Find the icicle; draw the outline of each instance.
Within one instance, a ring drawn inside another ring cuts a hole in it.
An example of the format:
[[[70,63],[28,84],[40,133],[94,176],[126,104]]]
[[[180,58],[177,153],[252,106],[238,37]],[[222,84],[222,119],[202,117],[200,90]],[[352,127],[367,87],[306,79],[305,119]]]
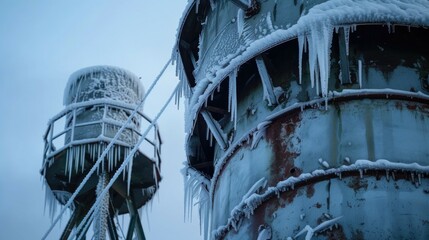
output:
[[[359,169],[360,178],[363,178],[363,170],[361,169]]]
[[[266,17],[266,21],[268,28],[271,31],[269,32],[273,32],[275,31],[272,21],[271,12],[268,12]],[[250,3],[253,0],[249,0]]]
[[[158,181],[156,168],[156,164],[153,164],[152,169],[153,172],[152,172],[155,183],[155,187],[157,190],[158,186]]]
[[[76,174],[78,171],[79,164],[79,160],[81,148],[81,146],[75,146],[74,148],[77,150],[74,152],[75,154],[74,158],[73,156],[74,160],[74,170]]]
[[[208,179],[196,171],[191,168],[186,165],[181,171],[184,178],[185,187],[184,202],[185,218],[191,219],[192,215],[192,207],[195,199],[197,200],[195,204],[199,204],[200,226],[200,231],[204,231],[204,239],[207,239],[208,235],[208,231],[210,223],[210,201],[209,194],[207,190],[210,183]]]
[[[85,146],[84,144],[83,149],[81,156],[81,164],[80,162],[81,166],[81,173],[85,172],[84,171],[85,158],[86,148],[86,144]]]
[[[420,186],[422,183],[421,179],[421,175],[419,172],[417,175],[418,178],[418,182]]]
[[[64,174],[67,176],[68,165],[70,164],[69,161],[69,153],[70,149],[67,149],[66,154],[66,162],[64,170]]]
[[[206,139],[204,140],[208,141],[210,136],[210,132],[209,128],[206,128]]]
[[[230,111],[231,117],[231,122],[235,123],[234,124],[234,130],[236,129],[237,121],[237,93],[236,82],[238,69],[237,68],[233,70],[229,76],[229,89],[228,108],[229,113]]]
[[[361,89],[362,87],[362,61],[360,60],[358,60],[358,73],[359,85]]]
[[[309,65],[310,77],[311,87],[314,88],[315,84],[315,79],[314,74],[315,76],[316,67],[315,69],[317,59],[315,58],[317,57],[313,41],[311,36],[313,35],[311,34],[306,36],[308,45],[309,61]]]
[[[330,50],[332,41],[333,27],[329,26],[320,25],[316,28],[313,27],[312,32],[313,40],[313,44],[317,44],[317,47],[312,49],[317,51],[317,56],[319,71],[320,73],[319,78],[320,76],[321,89],[323,97],[327,97],[328,89],[328,84],[330,68]]]
[[[316,61],[315,67],[316,71],[315,69],[315,81],[316,95],[319,96],[320,94],[319,79],[320,81],[319,70],[320,72],[319,67],[319,65]]]
[[[118,164],[118,162],[122,155],[121,154],[121,147],[119,147],[119,152],[118,150],[119,157],[120,158],[116,159],[115,164],[116,167]],[[123,155],[126,156],[128,155]]]
[[[196,0],[195,6],[196,14],[198,14],[199,7],[200,3],[200,0]]]
[[[344,36],[346,47],[346,55],[349,56],[349,46],[350,30],[350,26],[345,26],[343,27],[344,31]]]
[[[132,174],[133,160],[132,158],[130,162],[129,160],[128,167],[128,174],[127,189],[127,193],[130,194],[130,187]]]
[[[302,84],[302,62],[304,47],[306,39],[305,35],[300,35],[298,36],[299,52],[299,84]]]
[[[351,161],[349,157],[345,157],[344,160],[346,163],[350,164]]]
[[[237,12],[237,32],[239,37],[241,37],[242,34],[244,29],[244,15],[245,15],[243,10],[240,7]]]
[[[68,152],[69,156],[68,174],[69,179],[68,179],[70,184],[71,181],[71,178],[73,166],[74,159],[73,158],[74,147],[71,147]]]

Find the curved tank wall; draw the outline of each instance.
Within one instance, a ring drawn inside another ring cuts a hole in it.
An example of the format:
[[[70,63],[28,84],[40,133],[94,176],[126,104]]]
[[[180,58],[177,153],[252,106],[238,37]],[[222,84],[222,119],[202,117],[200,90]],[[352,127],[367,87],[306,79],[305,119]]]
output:
[[[209,225],[205,220],[208,236],[217,239],[366,239],[384,238],[425,239],[429,236],[427,211],[429,207],[429,147],[428,143],[429,99],[429,49],[425,46],[429,39],[429,4],[425,1],[359,1],[330,0],[326,1],[258,1],[257,10],[249,16],[232,1],[190,1],[180,25],[176,53],[179,75],[187,85],[187,108],[186,113],[187,153],[189,167],[200,172],[201,176],[187,175],[206,187],[198,189],[200,208],[208,207]]]

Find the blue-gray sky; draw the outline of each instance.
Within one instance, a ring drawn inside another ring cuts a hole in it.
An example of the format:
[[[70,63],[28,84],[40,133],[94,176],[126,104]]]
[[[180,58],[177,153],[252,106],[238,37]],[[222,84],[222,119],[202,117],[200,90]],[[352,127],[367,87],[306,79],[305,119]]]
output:
[[[85,1],[45,0],[32,1],[16,0],[0,0],[0,200],[0,239],[39,239],[50,226],[50,221],[47,212],[44,216],[44,194],[39,172],[41,166],[43,145],[42,136],[46,129],[48,120],[62,109],[63,90],[70,74],[81,68],[96,65],[111,65],[124,68],[134,73],[142,78],[143,85],[147,88],[170,57],[179,21],[187,1],[153,0],[130,0],[124,1],[102,0]],[[197,219],[192,223],[183,223],[183,181],[179,171],[185,158],[184,150],[183,109],[179,111],[172,104],[159,122],[164,142],[163,149],[163,181],[158,195],[154,200],[148,214],[150,225],[150,229],[144,215],[142,219],[147,239],[200,239]],[[178,81],[174,74],[174,67],[171,67],[144,107],[146,113],[153,118]],[[67,221],[66,217],[48,238],[55,240]]]

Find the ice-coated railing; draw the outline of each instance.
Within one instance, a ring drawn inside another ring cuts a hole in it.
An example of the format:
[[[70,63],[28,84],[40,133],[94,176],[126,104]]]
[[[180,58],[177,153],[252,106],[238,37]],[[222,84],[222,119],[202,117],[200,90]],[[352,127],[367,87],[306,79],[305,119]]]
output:
[[[45,145],[43,156],[42,172],[49,164],[55,155],[69,148],[87,144],[92,144],[109,143],[135,108],[135,105],[121,103],[107,99],[98,99],[96,100],[71,104],[49,121],[48,126],[43,138]],[[140,127],[141,121],[145,124],[151,124],[152,120],[141,111],[137,111],[131,123],[127,125],[117,141],[114,141],[116,145],[131,149],[142,135]],[[153,150],[153,159],[158,166],[160,164],[161,138],[157,124],[155,124],[152,137],[145,137],[144,144],[140,148],[141,150],[146,149]],[[90,110],[96,109],[101,116],[99,119],[79,122],[79,115]],[[91,153],[98,150],[89,148],[85,149]],[[115,158],[108,155],[107,158]],[[111,115],[116,112],[116,116]],[[99,150],[97,154],[102,154]]]

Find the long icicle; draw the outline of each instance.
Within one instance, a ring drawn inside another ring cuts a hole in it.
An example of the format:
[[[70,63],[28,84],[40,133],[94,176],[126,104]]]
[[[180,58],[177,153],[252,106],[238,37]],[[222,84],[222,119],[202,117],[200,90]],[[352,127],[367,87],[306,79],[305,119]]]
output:
[[[237,76],[238,68],[235,68],[229,76],[229,89],[228,108],[229,113],[230,111],[231,117],[231,122],[235,123],[234,124],[234,129],[236,129],[237,121],[237,88],[236,90],[237,82]]]

